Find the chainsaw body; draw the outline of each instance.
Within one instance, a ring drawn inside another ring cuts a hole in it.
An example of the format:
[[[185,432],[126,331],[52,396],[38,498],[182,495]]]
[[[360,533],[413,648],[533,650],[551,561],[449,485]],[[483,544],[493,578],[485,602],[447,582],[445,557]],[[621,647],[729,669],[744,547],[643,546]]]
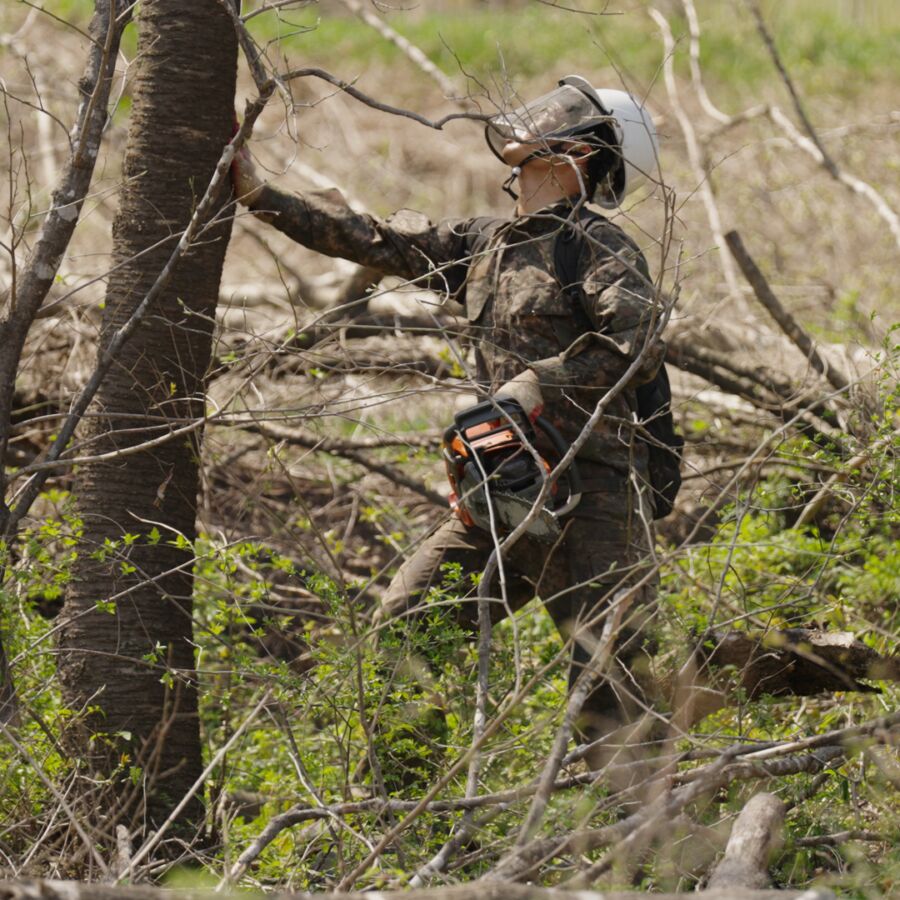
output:
[[[451,488],[450,503],[452,509],[465,525],[503,534],[514,530],[530,512],[552,465],[535,450],[538,430],[547,437],[554,451],[561,459],[567,448],[564,439],[550,422],[538,415],[533,425],[517,400],[500,398],[484,401],[457,414],[452,425],[444,432],[443,455]],[[556,484],[548,500],[529,524],[528,533],[540,539],[554,541],[560,534],[559,517],[573,510],[581,499],[580,482],[574,460],[564,475],[569,490],[563,500]]]

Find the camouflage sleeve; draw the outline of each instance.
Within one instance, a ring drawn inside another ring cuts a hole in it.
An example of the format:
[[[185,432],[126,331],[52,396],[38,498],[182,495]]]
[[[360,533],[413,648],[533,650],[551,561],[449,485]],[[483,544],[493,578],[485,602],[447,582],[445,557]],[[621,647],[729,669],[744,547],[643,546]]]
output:
[[[312,191],[297,195],[285,193],[266,185],[254,200],[251,209],[257,217],[269,223],[297,242],[317,252],[334,257],[341,257],[388,274],[411,280],[426,278],[432,288],[454,294],[465,280],[470,245],[477,236],[479,220],[431,223],[425,215],[403,209],[384,220],[352,210],[338,190]]]
[[[562,354],[530,363],[530,367],[536,371],[542,384],[559,387],[567,386],[609,387],[616,383],[639,355],[643,362],[634,379],[638,383],[648,381],[654,376],[665,356],[665,344],[661,339],[649,337],[658,322],[660,307],[644,256],[622,231],[608,222],[600,229],[592,229],[586,241],[590,255],[581,266],[583,308],[593,329],[581,335]]]

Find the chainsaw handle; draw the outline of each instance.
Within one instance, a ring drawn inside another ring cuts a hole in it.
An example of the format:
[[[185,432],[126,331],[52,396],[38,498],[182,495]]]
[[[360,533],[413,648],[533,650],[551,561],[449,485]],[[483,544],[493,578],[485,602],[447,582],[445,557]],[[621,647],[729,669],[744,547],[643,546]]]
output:
[[[576,460],[573,458],[566,471],[567,480],[569,489],[569,495],[563,506],[553,511],[557,517],[570,513],[579,504],[583,491],[583,485],[577,465]],[[568,450],[568,445],[562,435],[551,422],[544,417],[539,415],[534,419],[534,423],[549,439],[561,459]]]

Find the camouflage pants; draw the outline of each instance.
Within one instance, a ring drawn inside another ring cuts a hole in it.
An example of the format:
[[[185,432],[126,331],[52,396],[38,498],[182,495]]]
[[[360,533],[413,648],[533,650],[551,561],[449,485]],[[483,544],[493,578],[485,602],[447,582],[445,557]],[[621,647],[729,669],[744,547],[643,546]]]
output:
[[[563,537],[553,546],[525,536],[512,548],[504,562],[506,601],[501,600],[498,580],[490,587],[492,620],[497,621],[522,607],[534,597],[540,597],[563,639],[574,638],[569,676],[570,687],[590,660],[612,599],[626,595],[627,606],[615,639],[615,658],[598,680],[584,706],[579,727],[582,739],[593,740],[637,719],[647,704],[646,688],[652,644],[648,625],[655,604],[656,580],[648,561],[648,547],[653,533],[648,515],[641,516],[636,493],[626,481],[597,466],[581,466],[588,489],[574,514],[564,522]],[[428,607],[424,600],[429,588],[441,586],[445,564],[457,564],[465,574],[482,572],[495,545],[489,533],[478,528],[467,528],[455,517],[440,525],[399,569],[382,600],[381,619],[416,616]],[[464,628],[477,633],[477,604],[474,587],[455,607],[456,618]],[[632,591],[626,590],[645,578],[646,583]]]

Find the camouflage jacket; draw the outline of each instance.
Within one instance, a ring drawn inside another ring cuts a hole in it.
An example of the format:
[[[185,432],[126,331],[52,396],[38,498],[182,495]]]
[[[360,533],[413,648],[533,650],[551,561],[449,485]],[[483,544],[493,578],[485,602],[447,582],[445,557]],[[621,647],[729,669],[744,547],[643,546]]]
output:
[[[266,186],[252,206],[255,213],[298,242],[322,254],[347,258],[360,264],[441,290],[464,308],[479,361],[479,376],[487,390],[495,390],[528,367],[538,374],[544,396],[546,413],[569,441],[575,438],[605,390],[617,382],[639,354],[643,360],[633,384],[652,379],[665,353],[660,340],[648,340],[660,314],[644,256],[619,227],[605,220],[592,227],[578,266],[583,295],[582,310],[573,309],[572,293],[563,290],[555,277],[554,252],[557,235],[573,211],[568,201],[515,219],[481,218],[431,223],[424,215],[404,210],[384,220],[353,211],[337,191],[288,195]],[[622,473],[646,470],[646,446],[634,438],[635,396],[632,384],[612,401],[579,455]]]

